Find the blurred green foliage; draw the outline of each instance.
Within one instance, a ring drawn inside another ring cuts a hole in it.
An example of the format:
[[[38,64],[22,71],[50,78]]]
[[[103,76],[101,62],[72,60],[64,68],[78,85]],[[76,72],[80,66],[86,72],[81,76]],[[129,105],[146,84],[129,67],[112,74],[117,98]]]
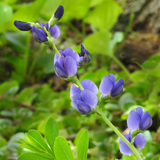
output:
[[[76,146],[78,140],[74,135],[80,135],[84,128],[88,129],[90,137],[88,155],[87,159],[94,160],[98,159],[103,160],[113,159],[122,157],[122,160],[135,159],[127,156],[122,156],[119,151],[117,138],[111,130],[107,127],[103,121],[94,114],[86,115],[81,115],[73,108],[70,100],[69,89],[70,84],[55,76],[53,64],[54,51],[43,44],[40,44],[34,41],[30,32],[19,32],[12,22],[19,20],[29,22],[47,22],[60,4],[64,6],[64,14],[62,18],[59,22],[59,26],[61,30],[61,36],[56,42],[57,48],[62,49],[71,47],[80,53],[80,44],[82,41],[92,56],[92,60],[88,66],[84,69],[79,70],[80,79],[89,79],[95,82],[99,86],[100,82],[103,77],[111,72],[115,74],[116,79],[123,78],[125,82],[125,91],[121,96],[100,105],[108,118],[123,132],[127,127],[125,122],[130,111],[138,106],[142,106],[144,109],[149,111],[153,118],[153,125],[150,131],[146,131],[147,141],[146,148],[142,150],[145,160],[158,160],[160,156],[159,153],[160,148],[159,145],[160,141],[158,129],[160,114],[160,57],[158,53],[152,56],[141,65],[139,64],[140,69],[132,73],[126,72],[124,66],[122,66],[122,71],[111,70],[110,67],[114,59],[120,65],[115,56],[117,48],[117,44],[123,43],[125,36],[123,32],[111,32],[112,27],[116,24],[119,16],[123,11],[121,6],[115,0],[38,0],[29,2],[17,0],[0,0],[0,7],[0,22],[0,45],[1,49],[0,56],[0,147],[0,160],[5,160],[15,158],[22,154],[24,150],[20,145],[20,139],[24,138],[24,133],[31,129],[38,129],[34,133],[45,135],[49,145],[52,143],[47,136],[51,131],[46,132],[45,127],[48,118],[52,115],[57,122],[59,127],[59,135],[68,139],[72,144],[74,138]],[[65,147],[66,143],[62,137],[59,140]],[[31,153],[28,157],[34,159]],[[77,145],[77,150],[81,151]],[[79,146],[84,145],[79,143]],[[76,156],[81,156],[81,153]],[[89,32],[87,29],[89,25]]]

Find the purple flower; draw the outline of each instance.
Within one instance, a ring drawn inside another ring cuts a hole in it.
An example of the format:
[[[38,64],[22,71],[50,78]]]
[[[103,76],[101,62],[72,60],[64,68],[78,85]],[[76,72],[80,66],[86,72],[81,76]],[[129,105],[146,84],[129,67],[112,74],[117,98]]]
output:
[[[139,150],[143,149],[146,143],[146,139],[144,135],[141,133],[139,133],[136,137],[135,135],[134,142],[135,143],[133,143],[135,147]],[[119,142],[119,146],[121,153],[125,155],[129,155],[129,156],[133,154],[132,150],[130,149],[122,139],[120,139]],[[124,136],[130,143],[131,141],[131,132],[125,135]]]
[[[115,83],[115,76],[113,74],[109,74],[109,76],[106,75],[106,77],[105,75],[100,84],[100,85],[99,89],[101,93],[103,96],[104,97],[110,94],[111,97],[114,97],[118,95],[123,91],[124,81],[122,79],[118,79],[117,83],[116,81]]]
[[[81,91],[81,90],[73,85],[71,86],[70,95],[72,102],[73,106],[82,114],[86,114],[91,112],[92,108],[95,108],[98,102],[98,99],[96,95],[98,93],[98,89],[97,87],[92,81],[88,80],[87,81],[86,79],[81,81],[81,84],[84,89],[84,90]]]
[[[48,41],[46,33],[43,29],[38,29],[37,27],[33,26],[32,29],[32,34],[33,36],[36,41],[42,43],[40,42],[44,42]]]
[[[89,52],[88,52],[82,42],[81,47],[80,61],[79,64],[82,65],[90,62],[91,60],[91,56]]]
[[[152,118],[149,112],[147,111],[143,113],[143,111],[142,107],[138,107],[137,109],[136,107],[136,111],[132,110],[129,115],[127,120],[127,124],[128,128],[132,130],[133,131],[138,130],[138,129],[142,131],[147,129],[148,128],[152,125]]]
[[[39,42],[44,42],[48,41],[47,35],[45,31],[42,29],[38,29],[37,27],[33,26],[32,29],[32,34],[35,40]],[[43,29],[44,27],[44,25],[49,32],[50,31],[51,36],[55,39],[59,37],[60,35],[60,31],[58,26],[56,25],[52,26],[49,31],[49,27],[48,21],[46,24],[42,22],[41,24],[40,22],[40,25]]]
[[[64,11],[64,10],[63,6],[60,5],[57,9],[55,13],[54,12],[54,17],[59,20],[63,15]]]
[[[26,22],[20,21],[14,21],[14,25],[20,30],[24,31],[28,31],[32,29],[31,24]]]
[[[64,51],[64,52],[60,50],[59,53],[60,51],[61,56],[59,57],[56,52],[54,58],[54,62],[55,72],[58,77],[65,77],[63,78],[73,77],[77,72],[77,65],[79,57],[78,53],[77,53],[73,50],[69,48],[66,48]]]

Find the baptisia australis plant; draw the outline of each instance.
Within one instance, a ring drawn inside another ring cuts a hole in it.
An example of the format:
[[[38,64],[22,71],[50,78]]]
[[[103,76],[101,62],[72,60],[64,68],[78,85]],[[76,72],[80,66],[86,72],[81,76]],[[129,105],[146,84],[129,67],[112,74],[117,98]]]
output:
[[[137,108],[136,111],[131,111],[128,117],[127,123],[128,127],[132,131],[139,131],[131,136],[131,132],[124,136],[120,133],[117,129],[107,118],[102,111],[100,107],[100,103],[104,100],[115,97],[119,95],[123,92],[124,82],[121,78],[116,81],[114,74],[105,75],[101,82],[99,88],[99,92],[96,85],[92,81],[85,79],[80,82],[77,76],[78,68],[83,67],[91,61],[91,56],[83,44],[81,44],[81,53],[79,54],[72,49],[71,48],[67,48],[62,51],[57,49],[54,43],[54,39],[58,38],[60,35],[60,30],[56,24],[58,20],[63,16],[64,10],[62,6],[59,6],[55,13],[47,23],[43,23],[37,24],[39,23],[17,21],[13,22],[18,29],[25,31],[32,30],[32,33],[35,40],[41,43],[44,43],[52,46],[55,51],[54,62],[55,74],[59,77],[61,77],[73,83],[70,92],[70,96],[73,106],[78,110],[80,114],[88,114],[92,112],[92,111],[100,115],[107,124],[120,138],[119,145],[121,153],[126,155],[130,155],[134,154],[137,158],[137,159],[142,160],[142,158],[139,152],[145,146],[146,142],[144,135],[139,132],[143,131],[152,125],[152,119],[150,115],[147,111],[143,114],[142,108]]]

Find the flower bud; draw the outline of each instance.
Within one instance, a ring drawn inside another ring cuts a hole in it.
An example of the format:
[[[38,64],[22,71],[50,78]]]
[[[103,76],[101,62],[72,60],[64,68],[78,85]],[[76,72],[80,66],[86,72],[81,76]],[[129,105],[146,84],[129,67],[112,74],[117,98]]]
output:
[[[20,30],[24,31],[28,31],[32,29],[32,27],[30,23],[21,21],[14,21],[14,25]]]
[[[88,52],[83,44],[81,44],[81,49],[80,60],[82,60],[78,63],[81,65],[88,63],[91,61],[91,56],[89,52]]]
[[[56,11],[50,19],[49,22],[49,28],[50,28],[55,25],[58,20],[63,16],[64,10],[63,6],[60,5],[57,9]]]
[[[63,6],[60,5],[57,9],[55,13],[54,12],[54,17],[59,20],[60,18],[61,20],[61,16],[62,17],[64,13],[64,9]]]

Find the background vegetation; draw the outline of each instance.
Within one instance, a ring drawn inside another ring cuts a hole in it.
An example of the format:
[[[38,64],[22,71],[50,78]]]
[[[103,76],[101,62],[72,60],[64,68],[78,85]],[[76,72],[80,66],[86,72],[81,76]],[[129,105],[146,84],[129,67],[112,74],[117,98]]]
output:
[[[153,52],[152,56],[144,55],[139,59],[135,54],[131,54],[134,48],[127,48],[127,54],[125,46],[134,45],[137,49],[144,41],[137,41],[137,37],[141,37],[138,40],[142,39],[141,32],[133,30],[133,25],[136,20],[136,15],[130,13],[126,22],[120,23],[126,10],[123,6],[128,3],[124,1],[104,0],[38,0],[34,1],[6,0],[0,0],[0,86],[0,160],[12,160],[17,158],[24,150],[20,145],[20,140],[29,129],[36,129],[44,135],[44,127],[49,117],[53,116],[58,123],[60,135],[64,137],[69,141],[74,153],[74,140],[77,134],[85,128],[89,130],[89,143],[88,160],[105,160],[119,158],[122,156],[119,150],[117,137],[96,114],[82,115],[72,106],[69,92],[69,88],[71,84],[56,76],[54,72],[53,60],[54,56],[54,51],[46,45],[38,43],[34,40],[30,32],[20,32],[13,24],[14,20],[19,20],[29,22],[47,22],[60,4],[64,6],[64,14],[58,25],[61,31],[61,36],[56,41],[57,48],[62,50],[70,47],[80,53],[80,44],[83,42],[88,51],[91,53],[92,60],[88,66],[84,69],[79,70],[78,76],[82,79],[89,79],[95,82],[99,86],[101,79],[110,73],[114,73],[117,79],[123,77],[125,84],[125,89],[122,95],[105,103],[101,106],[107,117],[125,134],[127,131],[126,121],[129,111],[139,106],[143,106],[144,110],[148,110],[153,118],[153,124],[149,131],[144,132],[147,139],[147,145],[142,151],[146,160],[160,160],[160,150],[160,86],[160,55],[157,48]],[[154,37],[158,36],[158,32],[152,35],[151,42],[147,44],[154,48],[158,40]],[[119,60],[122,56],[125,52],[129,58],[128,61]],[[133,157],[123,156],[123,160],[134,159]],[[132,58],[137,58],[137,60],[131,61]]]

